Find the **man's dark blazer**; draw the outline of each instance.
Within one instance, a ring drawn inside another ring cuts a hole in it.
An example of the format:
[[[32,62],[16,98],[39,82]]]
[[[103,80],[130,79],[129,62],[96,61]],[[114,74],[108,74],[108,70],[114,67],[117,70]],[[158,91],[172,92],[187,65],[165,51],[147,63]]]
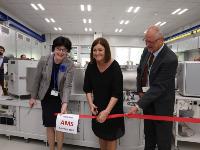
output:
[[[167,47],[168,46],[164,44],[164,45],[162,49],[158,54],[153,63],[151,68],[149,78],[150,88],[138,102],[139,107],[143,109],[145,113],[146,108],[148,111],[148,107],[154,107],[155,112],[152,114],[159,115],[173,115],[175,96],[175,76],[178,63],[177,57],[174,52]],[[145,64],[146,64],[150,56],[150,52],[148,52],[147,48],[145,48],[141,57],[140,63],[137,69],[137,90],[138,92],[142,92],[142,87],[141,87]]]
[[[4,80],[4,63],[8,63],[8,57],[4,56],[3,59],[3,61],[0,67],[0,80]]]

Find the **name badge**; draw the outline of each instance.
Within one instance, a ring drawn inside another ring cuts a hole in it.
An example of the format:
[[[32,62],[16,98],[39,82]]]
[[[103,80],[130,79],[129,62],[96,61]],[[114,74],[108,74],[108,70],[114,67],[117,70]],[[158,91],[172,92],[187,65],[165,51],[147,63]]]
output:
[[[143,92],[147,92],[149,90],[149,86],[145,87],[142,87]]]
[[[55,90],[51,90],[51,95],[55,96],[59,96],[58,95],[59,92]]]

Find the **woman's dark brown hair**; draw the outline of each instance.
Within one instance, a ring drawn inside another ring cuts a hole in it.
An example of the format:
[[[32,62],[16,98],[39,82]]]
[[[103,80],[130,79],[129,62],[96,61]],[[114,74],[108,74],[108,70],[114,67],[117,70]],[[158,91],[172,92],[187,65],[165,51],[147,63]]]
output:
[[[102,45],[105,49],[105,55],[104,62],[107,63],[111,58],[111,53],[109,44],[107,40],[101,37],[99,38],[97,38],[92,44],[90,55],[90,62],[93,63],[91,62],[95,61],[93,57],[93,48],[98,44]]]

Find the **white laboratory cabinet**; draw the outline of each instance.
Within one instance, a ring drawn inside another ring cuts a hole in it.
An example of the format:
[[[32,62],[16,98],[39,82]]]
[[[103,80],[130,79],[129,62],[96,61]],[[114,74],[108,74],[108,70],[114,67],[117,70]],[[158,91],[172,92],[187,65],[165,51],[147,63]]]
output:
[[[8,105],[9,114],[14,118],[14,122],[11,122],[12,125],[9,125],[3,122],[0,126],[0,134],[4,134],[8,136],[17,136],[22,137],[25,139],[38,139],[46,142],[47,140],[46,135],[46,131],[42,124],[42,114],[41,105],[39,101],[36,106],[30,110],[28,103],[28,100],[20,100],[12,97],[6,96],[8,97],[2,96],[0,99],[0,106],[4,105],[4,107]],[[126,130],[125,134],[122,138],[118,140],[118,150],[142,150],[144,146],[143,125],[143,120],[125,118],[125,122]],[[80,119],[78,130],[78,133],[75,135],[65,133],[64,143],[67,144],[77,145],[81,146],[98,148],[99,146],[98,138],[94,134],[91,128],[91,119]],[[85,95],[79,94],[81,95],[72,95],[69,102],[68,107],[68,113],[81,114],[89,114],[89,110]],[[0,118],[6,113],[3,108],[0,111]],[[125,105],[125,109],[128,110],[131,106]]]
[[[200,118],[200,97],[185,97],[178,94],[176,96],[176,104],[175,108],[176,116],[179,117],[180,115],[180,110],[185,109],[183,108],[188,107],[188,109],[190,109],[194,111],[193,118]],[[186,123],[188,127],[192,129],[194,131],[194,135],[188,136],[189,137],[179,135],[179,123],[177,122],[175,122],[175,148],[178,149],[178,141],[182,141],[191,142],[200,143],[200,124],[192,123]],[[195,101],[195,105],[194,103]],[[189,106],[186,106],[187,105]]]
[[[8,63],[8,79],[9,77],[8,84],[8,93],[15,96],[19,97],[23,96],[30,95],[30,92],[27,91],[27,68],[30,67],[36,68],[38,63],[38,61],[26,60],[9,60]]]

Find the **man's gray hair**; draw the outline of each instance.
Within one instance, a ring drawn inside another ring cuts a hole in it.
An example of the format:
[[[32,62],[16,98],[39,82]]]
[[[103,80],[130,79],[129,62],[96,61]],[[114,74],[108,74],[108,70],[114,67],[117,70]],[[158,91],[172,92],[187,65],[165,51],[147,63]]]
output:
[[[156,38],[163,38],[163,35],[161,31],[160,32],[160,28],[154,25],[152,26],[150,26],[147,31],[148,32],[152,31],[156,33],[155,34]]]

